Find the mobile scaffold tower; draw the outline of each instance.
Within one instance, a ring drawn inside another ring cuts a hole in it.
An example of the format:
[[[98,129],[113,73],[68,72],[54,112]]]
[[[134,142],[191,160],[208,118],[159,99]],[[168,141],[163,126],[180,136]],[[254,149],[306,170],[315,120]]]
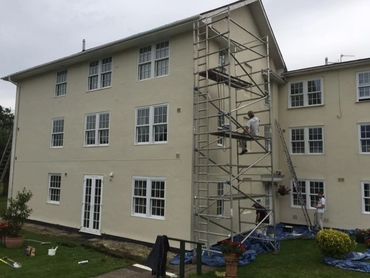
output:
[[[255,230],[264,228],[268,225],[275,227],[275,200],[272,188],[279,177],[274,174],[272,144],[272,108],[270,82],[270,69],[269,38],[260,36],[250,31],[238,21],[242,17],[234,10],[235,6],[231,5],[203,14],[194,23],[193,31],[194,43],[194,140],[193,185],[194,198],[193,203],[193,236],[196,241],[204,242],[207,247],[223,239],[240,235],[243,242],[249,238]],[[245,129],[247,112],[251,110],[260,120],[260,135],[253,136]],[[247,141],[248,153],[241,155],[239,145],[242,140]],[[272,247],[277,248],[274,231],[270,235]],[[256,213],[264,210],[264,217],[256,219]]]

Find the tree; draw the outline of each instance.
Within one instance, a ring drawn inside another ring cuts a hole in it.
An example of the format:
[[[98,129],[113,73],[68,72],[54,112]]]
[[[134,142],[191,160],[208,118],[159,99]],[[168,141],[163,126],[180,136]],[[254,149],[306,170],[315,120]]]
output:
[[[0,159],[5,149],[8,139],[8,138],[12,131],[13,123],[14,119],[14,115],[11,110],[10,108],[3,108],[0,104]],[[7,195],[7,186],[9,178],[9,169],[8,169],[4,180],[3,183],[4,184],[3,195]]]

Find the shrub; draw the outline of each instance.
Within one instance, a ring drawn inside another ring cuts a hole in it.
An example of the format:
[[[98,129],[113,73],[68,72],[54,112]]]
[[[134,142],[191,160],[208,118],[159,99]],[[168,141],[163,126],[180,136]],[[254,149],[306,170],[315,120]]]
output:
[[[337,258],[342,258],[346,256],[346,255],[354,250],[356,246],[356,242],[352,240],[347,234],[336,230],[328,229],[330,230],[322,230],[318,233],[316,237],[316,241],[322,253],[326,256]]]
[[[366,248],[370,248],[370,238],[366,239],[364,243]]]
[[[355,233],[356,241],[356,242],[361,243],[365,243],[366,239],[370,238],[370,229],[356,229]]]
[[[17,193],[16,198],[9,199],[9,204],[5,211],[1,215],[3,219],[7,222],[6,234],[10,236],[19,236],[21,228],[27,219],[30,215],[32,211],[32,209],[28,207],[27,203],[28,203],[32,196],[31,191],[27,191],[24,187],[22,191]]]

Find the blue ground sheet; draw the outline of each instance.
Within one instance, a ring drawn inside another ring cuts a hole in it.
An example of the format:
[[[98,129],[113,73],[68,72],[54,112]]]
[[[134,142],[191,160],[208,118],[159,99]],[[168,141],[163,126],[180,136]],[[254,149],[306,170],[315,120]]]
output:
[[[282,224],[278,224],[275,228],[276,235],[275,240],[270,236],[269,235],[273,234],[273,227],[268,227],[265,232],[256,231],[243,243],[245,246],[247,251],[240,257],[239,264],[241,267],[249,264],[255,260],[257,255],[269,252],[273,252],[275,248],[280,249],[280,240],[285,240],[302,238],[309,239],[314,239],[316,235],[315,231],[309,230],[307,226],[289,226]],[[326,264],[337,267],[342,269],[363,272],[370,273],[370,249],[365,253],[355,252],[350,253],[346,258],[341,260],[327,257],[323,260]],[[219,245],[216,244],[210,248],[210,251],[204,251],[202,255],[202,263],[209,266],[218,267],[225,266],[225,261]],[[190,265],[194,260],[194,252],[187,252],[185,256],[185,263]],[[248,233],[234,236],[234,241],[241,242]],[[179,264],[179,256],[177,256],[169,262],[170,264],[177,265]],[[354,230],[352,231],[344,231],[350,234],[354,234]]]
[[[345,259],[336,259],[328,257],[325,258],[324,261],[326,264],[337,267],[342,269],[356,271],[370,273],[370,249],[368,249],[367,252],[362,253],[360,252],[353,252],[348,255]]]
[[[273,251],[280,248],[280,241],[283,240],[301,238],[313,238],[316,236],[305,226],[294,226],[291,230],[287,231],[286,226],[282,224],[278,224],[276,227],[276,236],[275,240],[269,235],[273,234],[273,227],[268,227],[266,231],[263,233],[259,231],[255,231],[243,244],[245,245],[247,251],[242,255],[240,256],[239,265],[243,266],[249,264],[255,260],[257,255]],[[219,245],[216,244],[210,248],[210,251],[204,251],[202,255],[202,263],[209,266],[213,266],[217,267],[221,266],[225,266],[225,261]],[[187,252],[185,255],[185,263],[190,264],[193,260],[194,252]],[[234,241],[241,242],[248,233],[234,236]],[[179,256],[177,256],[169,262],[170,264],[177,265],[179,264]]]

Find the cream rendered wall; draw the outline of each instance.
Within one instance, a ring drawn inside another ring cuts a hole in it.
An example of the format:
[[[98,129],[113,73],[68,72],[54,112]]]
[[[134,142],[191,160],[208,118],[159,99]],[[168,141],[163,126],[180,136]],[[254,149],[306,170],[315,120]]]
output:
[[[137,75],[138,49],[146,44],[118,53],[112,53],[113,60],[112,87],[87,93],[87,78],[89,61],[68,68],[68,88],[66,97],[54,97],[56,72],[52,72],[25,80],[20,83],[19,119],[15,167],[14,192],[25,186],[35,193],[30,204],[33,209],[31,219],[78,228],[81,228],[81,213],[84,175],[103,175],[103,199],[101,232],[143,241],[153,242],[157,234],[166,234],[173,237],[191,239],[191,212],[192,134],[193,102],[192,35],[190,31],[170,38],[170,63],[168,76],[149,80],[139,81]],[[165,220],[156,220],[131,216],[132,196],[132,176],[166,177],[166,199]],[[152,145],[135,145],[135,107],[168,103],[168,143]],[[109,146],[101,147],[83,147],[85,114],[105,111],[110,113],[110,135]],[[61,198],[60,206],[47,203],[48,173],[62,173]],[[60,149],[50,149],[52,119],[56,117],[64,117],[64,147]],[[115,173],[113,179],[108,179],[111,172]],[[110,56],[106,55],[98,59]]]
[[[325,183],[325,191],[327,202],[327,210],[325,214],[325,226],[349,229],[354,228],[366,228],[370,222],[370,215],[362,213],[361,189],[360,185],[361,181],[370,179],[369,169],[370,161],[370,155],[359,154],[359,145],[358,122],[370,122],[370,102],[357,102],[356,77],[357,72],[370,70],[370,65],[366,67],[355,67],[348,69],[335,70],[313,74],[304,74],[286,79],[288,83],[279,89],[280,100],[279,119],[283,129],[285,129],[285,139],[289,147],[290,140],[289,135],[289,128],[293,127],[322,125],[324,129],[324,155],[291,155],[299,179],[323,179]],[[323,87],[324,105],[315,107],[288,109],[288,98],[289,82],[314,79],[321,78]],[[304,219],[300,209],[291,208],[291,197],[289,196],[279,197],[281,205],[280,213],[281,221],[291,223],[304,223]],[[288,172],[283,154],[281,152],[280,157],[284,172],[287,176]],[[308,210],[313,221],[314,209]],[[283,182],[289,186],[291,182],[287,179]],[[343,178],[343,182],[337,180]]]

